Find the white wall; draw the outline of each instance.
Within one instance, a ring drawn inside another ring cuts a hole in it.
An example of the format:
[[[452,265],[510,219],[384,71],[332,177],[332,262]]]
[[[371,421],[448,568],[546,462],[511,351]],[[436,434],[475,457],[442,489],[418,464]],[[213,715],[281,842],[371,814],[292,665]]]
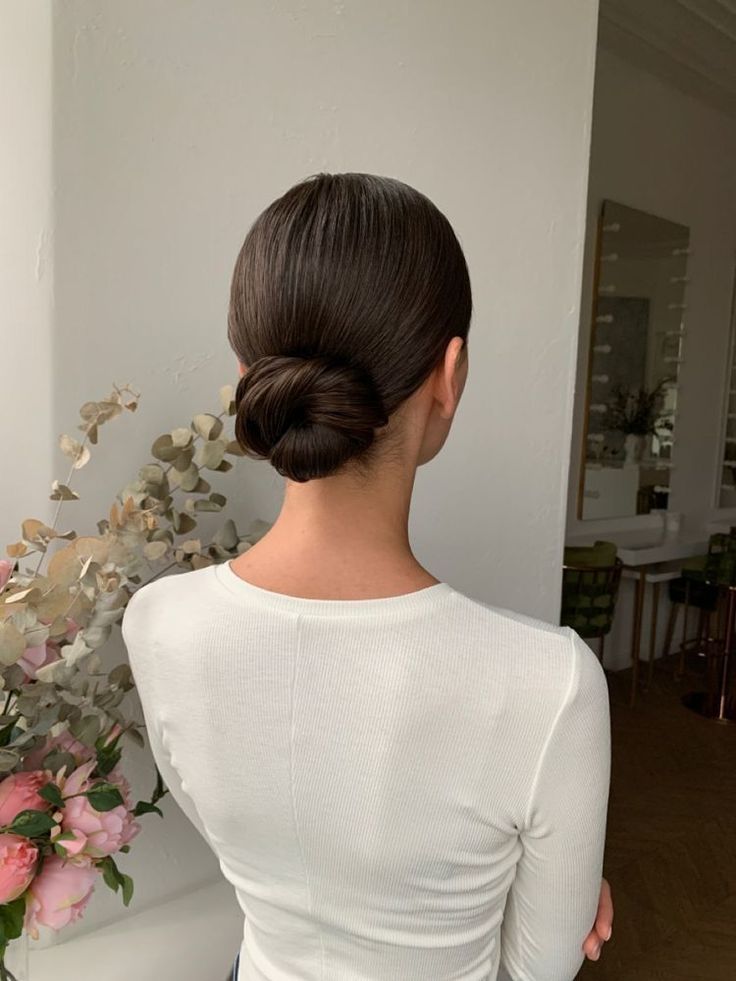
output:
[[[0,449],[0,513],[1,557],[5,557],[4,544],[21,538],[20,520],[33,516],[47,522],[51,516],[52,440],[54,435],[51,420],[53,253],[51,150],[51,2],[37,0],[33,3],[7,2],[0,13],[0,191],[0,391],[2,445]]]
[[[250,223],[271,200],[310,172],[359,170],[396,176],[426,192],[453,222],[467,254],[474,290],[469,380],[453,433],[440,457],[419,472],[411,527],[416,554],[435,574],[483,600],[555,621],[558,611],[580,287],[597,4],[583,0],[564,0],[548,6],[529,0],[472,0],[460,5],[431,0],[361,4],[322,2],[130,2],[114,4],[77,0],[54,7],[54,122],[57,295],[54,363],[47,379],[53,390],[53,426],[72,426],[80,402],[106,394],[112,381],[131,381],[143,391],[139,411],[103,429],[93,462],[78,475],[88,521],[105,514],[113,495],[147,459],[153,437],[216,404],[217,389],[238,376],[224,333],[228,288],[235,256]],[[217,871],[209,856],[184,826],[154,820],[124,865],[137,880],[140,906]],[[242,520],[276,518],[282,482],[267,465],[247,461],[220,482]],[[112,896],[88,914],[86,927],[118,913],[118,899]]]
[[[691,232],[685,319],[684,362],[681,366],[669,507],[683,513],[683,528],[695,529],[714,519],[736,519],[736,509],[718,511],[716,491],[720,476],[723,399],[725,388],[732,288],[736,256],[736,120],[686,95],[655,76],[633,67],[605,49],[599,51],[596,68],[587,227],[570,478],[568,489],[568,533],[603,534],[612,530],[657,524],[657,517],[645,516],[580,522],[576,516],[583,432],[585,392],[590,334],[596,226],[602,200],[608,198],[688,226]]]

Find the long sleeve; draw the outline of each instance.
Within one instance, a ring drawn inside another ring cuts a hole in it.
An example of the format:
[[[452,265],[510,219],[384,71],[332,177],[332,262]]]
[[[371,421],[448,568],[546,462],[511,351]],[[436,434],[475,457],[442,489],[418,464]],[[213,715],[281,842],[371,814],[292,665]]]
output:
[[[171,756],[165,745],[165,738],[155,708],[153,696],[155,678],[152,673],[155,662],[155,641],[152,633],[146,631],[145,626],[137,615],[138,593],[134,593],[127,606],[121,625],[121,633],[128,652],[128,656],[143,714],[149,746],[155,763],[168,790],[185,815],[196,828],[210,848],[215,851],[194,803],[184,788],[181,777],[173,765]]]
[[[501,935],[501,961],[514,981],[573,981],[583,962],[582,944],[595,922],[601,884],[610,776],[610,717],[608,689],[605,674],[596,656],[575,631],[570,630],[571,660],[569,684],[542,751],[532,787],[526,819],[520,831],[523,851],[505,909]]]

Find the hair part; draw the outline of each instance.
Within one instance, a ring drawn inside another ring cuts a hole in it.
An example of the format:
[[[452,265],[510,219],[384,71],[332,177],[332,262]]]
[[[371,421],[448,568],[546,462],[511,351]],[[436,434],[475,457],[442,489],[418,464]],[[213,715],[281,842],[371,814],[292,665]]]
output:
[[[368,465],[393,412],[420,386],[442,359],[451,337],[467,339],[472,310],[469,275],[462,249],[447,219],[426,196],[396,179],[361,173],[319,174],[299,182],[265,209],[250,228],[236,262],[232,280],[228,326],[229,343],[246,370],[236,387],[235,437],[247,456],[269,460],[282,476],[302,482],[339,473],[349,463]]]

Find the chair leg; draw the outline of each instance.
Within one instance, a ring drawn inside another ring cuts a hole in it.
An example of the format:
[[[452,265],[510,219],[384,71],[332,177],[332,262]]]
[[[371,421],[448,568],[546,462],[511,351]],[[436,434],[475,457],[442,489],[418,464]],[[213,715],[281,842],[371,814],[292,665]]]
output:
[[[707,610],[703,608],[699,612],[697,639],[698,653],[704,653],[704,649],[705,639],[707,635]]]
[[[668,658],[678,616],[680,604],[672,601],[666,629],[663,651],[663,658]]]
[[[705,643],[706,663],[706,687],[709,692],[715,690],[715,670],[719,659],[716,655],[718,654],[718,610],[707,613],[707,622],[708,626]],[[713,618],[715,617],[715,627],[713,627]]]
[[[652,586],[651,604],[652,602],[651,622],[650,643],[649,647],[648,668],[647,687],[651,688],[653,677],[655,649],[659,599],[659,592],[660,582],[655,582]]]
[[[675,676],[675,680],[680,680],[684,674],[685,666],[687,636],[688,616],[690,605],[690,581],[686,582],[685,600],[683,606],[683,623],[682,638],[679,655],[678,666]]]

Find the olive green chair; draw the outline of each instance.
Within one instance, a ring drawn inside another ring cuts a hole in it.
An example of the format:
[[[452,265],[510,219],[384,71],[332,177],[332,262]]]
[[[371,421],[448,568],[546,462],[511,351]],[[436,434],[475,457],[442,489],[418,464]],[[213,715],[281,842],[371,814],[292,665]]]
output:
[[[729,534],[712,534],[709,543],[709,553],[691,558],[682,563],[681,576],[670,581],[668,589],[671,606],[665,637],[663,654],[666,658],[669,654],[680,611],[683,610],[683,622],[676,678],[683,677],[686,655],[691,648],[702,652],[711,634],[712,614],[718,614],[719,590],[713,582],[729,578],[729,574],[736,576],[736,571],[728,565],[733,563],[733,552],[724,547],[723,542],[728,539],[736,539],[736,526],[731,526]],[[696,634],[691,639],[688,635],[690,609],[698,610]],[[715,561],[718,565],[718,570],[712,569]]]
[[[593,546],[581,547],[568,547],[564,549],[560,624],[574,629],[584,639],[599,638],[598,658],[603,661],[605,636],[611,631],[621,577],[622,563],[617,557],[617,549],[614,543],[598,540]]]
[[[729,661],[733,658],[734,644],[734,623],[736,619],[736,527],[731,527],[729,534],[718,533],[710,536],[707,555],[700,571],[702,582],[717,590],[725,602],[716,605],[716,618],[718,622],[718,606],[722,607],[722,625],[716,623],[715,637],[708,637],[704,653],[707,659],[708,677],[708,690],[689,693],[682,698],[683,704],[707,718],[720,722],[736,723],[736,696],[731,691],[731,679],[729,675]]]
[[[682,561],[681,576],[670,581],[668,585],[668,594],[671,605],[664,641],[663,657],[668,657],[680,612],[683,614],[683,620],[678,663],[674,677],[681,678],[684,672],[686,655],[690,649],[702,650],[710,633],[711,625],[711,615],[718,610],[719,591],[717,587],[706,581],[706,564],[709,557],[705,554]],[[689,618],[691,610],[697,611],[697,623],[695,636],[689,637]]]

